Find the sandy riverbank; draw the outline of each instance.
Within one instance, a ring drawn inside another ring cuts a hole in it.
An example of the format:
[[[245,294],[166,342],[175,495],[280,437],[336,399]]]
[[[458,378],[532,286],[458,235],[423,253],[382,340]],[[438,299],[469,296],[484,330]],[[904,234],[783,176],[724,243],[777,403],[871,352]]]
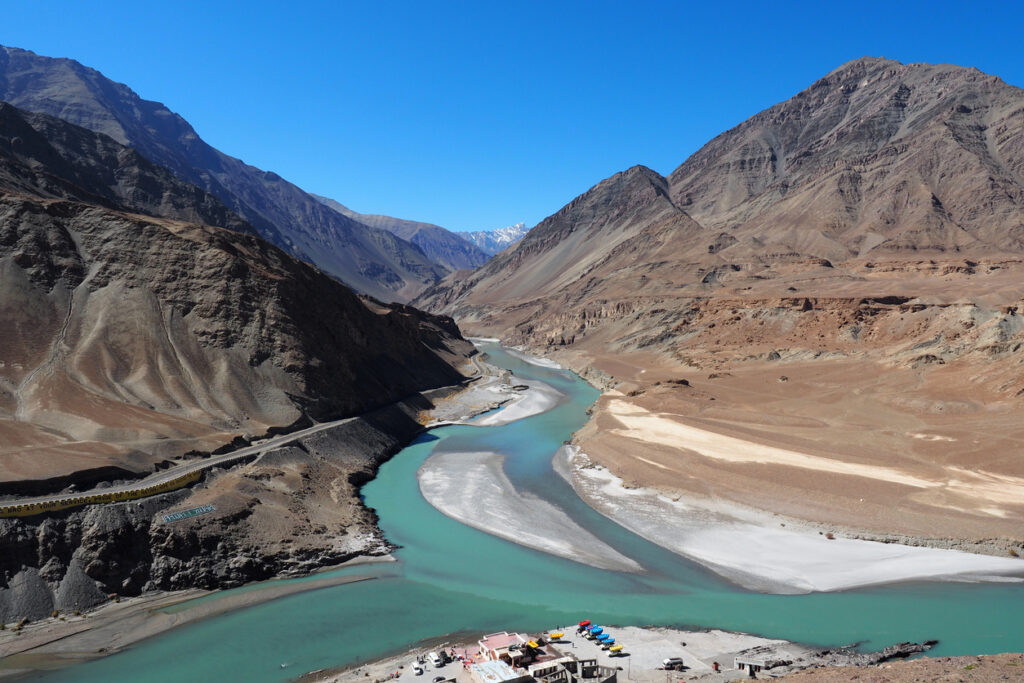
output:
[[[98,609],[80,616],[67,616],[65,621],[52,618],[26,625],[19,636],[9,630],[0,632],[0,678],[14,676],[32,671],[59,668],[115,653],[141,641],[185,624],[304,592],[366,580],[373,577],[347,576],[313,577],[303,580],[273,580],[225,593],[217,597],[216,592],[197,589],[143,596],[105,604]],[[359,558],[344,566],[394,560],[390,556],[383,558]],[[197,598],[215,596],[191,605],[185,604]]]
[[[439,453],[429,457],[418,471],[419,486],[424,498],[442,513],[462,523],[515,543],[600,568],[618,571],[637,572],[642,570],[636,562],[618,552],[574,522],[555,506],[535,496],[517,491],[502,469],[503,456],[496,453]]]
[[[480,376],[465,388],[436,401],[434,408],[429,411],[428,428],[450,424],[468,424],[478,426],[499,426],[545,412],[556,406],[567,397],[546,383],[520,378],[507,371],[496,367],[479,358],[473,358]],[[560,367],[555,363],[522,354],[505,350],[511,354],[533,364],[548,367]],[[490,341],[474,337],[473,342]]]
[[[506,424],[548,411],[566,399],[565,395],[547,384],[542,382],[527,380],[512,375],[510,379],[510,387],[515,394],[515,398],[500,411],[484,415],[468,422],[477,426],[497,426]]]
[[[856,539],[832,538],[809,526],[724,501],[674,494],[667,495],[653,488],[626,487],[621,479],[603,467],[594,465],[585,454],[569,446],[558,451],[556,470],[568,477],[575,490],[590,506],[638,535],[701,564],[749,589],[779,593],[794,593],[841,590],[861,586],[919,579],[936,579],[966,581],[1024,581],[1024,559],[980,555],[953,550],[881,543]]]

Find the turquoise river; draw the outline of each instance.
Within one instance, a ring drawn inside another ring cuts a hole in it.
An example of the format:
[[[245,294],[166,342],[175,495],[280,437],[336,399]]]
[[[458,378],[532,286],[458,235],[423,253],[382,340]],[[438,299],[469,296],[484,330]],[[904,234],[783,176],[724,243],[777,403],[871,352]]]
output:
[[[858,644],[875,649],[900,641],[940,640],[934,654],[977,654],[1024,650],[1024,588],[1019,584],[909,583],[843,592],[785,596],[753,593],[740,589],[694,564],[637,537],[587,507],[552,470],[551,459],[558,447],[586,422],[586,411],[599,393],[571,373],[527,364],[488,344],[491,362],[524,378],[544,381],[567,395],[567,400],[548,412],[502,426],[445,426],[426,433],[382,467],[377,478],[364,488],[365,503],[378,511],[385,536],[399,547],[396,562],[351,567],[335,573],[374,576],[375,580],[309,591],[182,626],[115,655],[37,676],[44,681],[114,682],[243,680],[253,682],[287,681],[309,671],[371,660],[437,636],[511,629],[543,629],[588,618],[611,624],[717,627],[824,645]],[[604,571],[521,547],[461,524],[439,513],[421,497],[415,473],[431,452],[496,452],[505,454],[505,470],[516,487],[552,501],[583,526],[645,567],[643,575]],[[216,601],[223,593],[202,599]]]

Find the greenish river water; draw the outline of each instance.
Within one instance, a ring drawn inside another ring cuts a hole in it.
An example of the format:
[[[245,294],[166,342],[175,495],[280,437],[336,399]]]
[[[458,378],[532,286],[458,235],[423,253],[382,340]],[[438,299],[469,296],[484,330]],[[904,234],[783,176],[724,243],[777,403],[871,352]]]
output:
[[[286,681],[312,670],[371,660],[409,647],[422,640],[452,633],[547,628],[589,618],[603,623],[727,628],[825,646],[862,642],[866,648],[878,648],[901,641],[941,640],[933,654],[977,654],[1024,650],[1024,587],[1017,584],[913,583],[844,592],[788,596],[751,593],[726,582],[706,570],[632,534],[588,508],[552,470],[551,459],[558,447],[586,422],[586,410],[599,393],[568,372],[532,366],[489,346],[490,361],[525,378],[549,383],[567,396],[567,400],[548,412],[498,427],[448,426],[428,432],[382,467],[378,477],[364,488],[365,502],[378,511],[385,535],[400,547],[397,563],[354,567],[334,573],[373,577],[377,580],[310,591],[190,624],[141,643],[121,654],[38,676],[46,681]],[[420,495],[415,473],[430,453],[496,451],[506,455],[505,470],[515,486],[555,503],[580,524],[645,567],[644,574],[626,574],[602,570],[524,548],[463,525],[437,512]]]

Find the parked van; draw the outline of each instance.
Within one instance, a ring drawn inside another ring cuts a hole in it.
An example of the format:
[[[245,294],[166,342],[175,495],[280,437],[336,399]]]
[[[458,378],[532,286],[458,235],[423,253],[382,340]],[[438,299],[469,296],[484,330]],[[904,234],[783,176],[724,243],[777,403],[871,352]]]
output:
[[[445,662],[441,656],[436,652],[433,651],[428,654],[428,658],[433,665],[437,668],[443,667]]]
[[[678,657],[673,657],[664,659],[663,664],[663,668],[667,670],[672,669],[682,669],[684,665],[682,659]]]

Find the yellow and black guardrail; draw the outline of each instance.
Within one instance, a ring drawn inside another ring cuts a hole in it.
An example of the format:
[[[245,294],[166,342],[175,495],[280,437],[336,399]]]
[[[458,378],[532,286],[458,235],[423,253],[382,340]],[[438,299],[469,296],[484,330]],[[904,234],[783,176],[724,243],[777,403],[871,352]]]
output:
[[[196,470],[158,484],[125,491],[109,492],[93,492],[67,498],[59,498],[54,500],[28,503],[0,503],[0,518],[29,516],[87,505],[130,501],[172,491],[196,482],[202,477],[203,470]]]

